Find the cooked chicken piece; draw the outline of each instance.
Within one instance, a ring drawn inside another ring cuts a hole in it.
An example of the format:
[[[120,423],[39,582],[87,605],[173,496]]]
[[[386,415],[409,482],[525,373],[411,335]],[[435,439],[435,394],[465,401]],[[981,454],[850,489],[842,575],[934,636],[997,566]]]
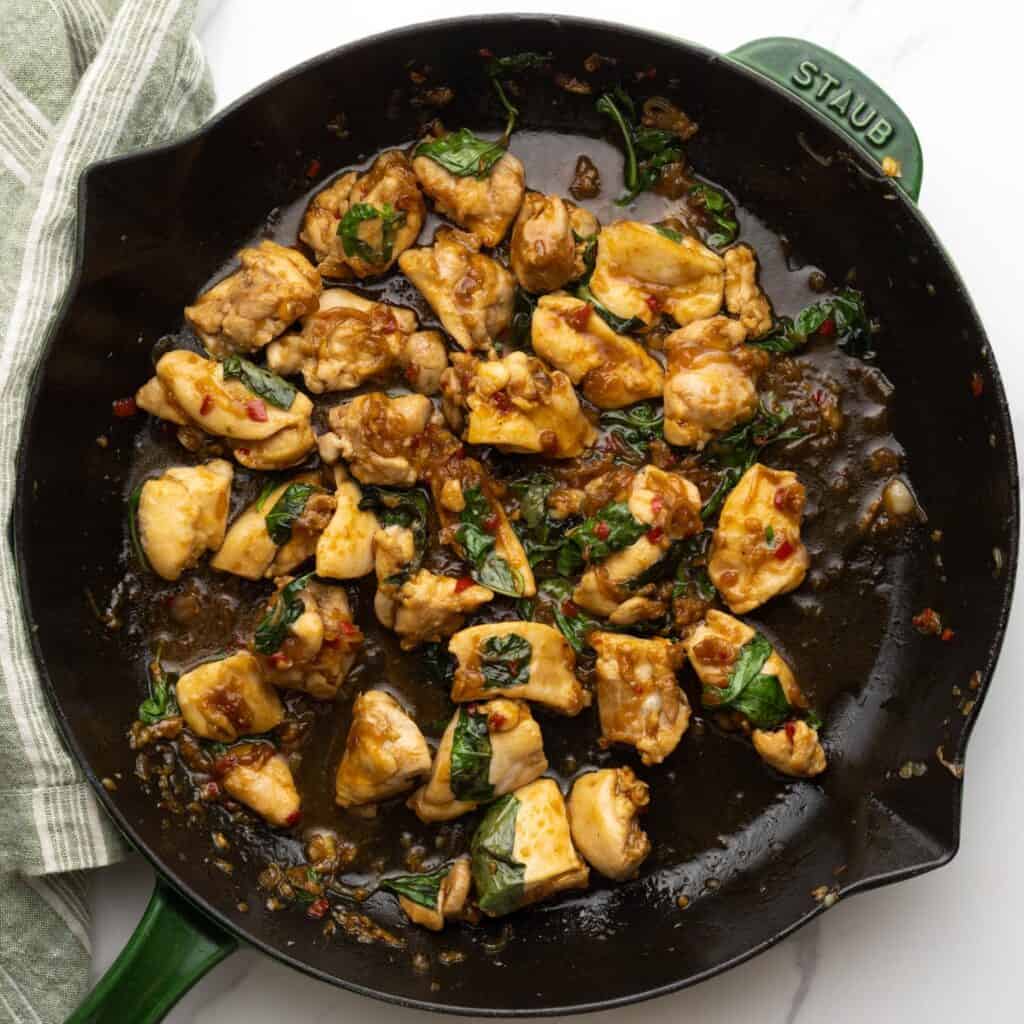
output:
[[[293,827],[301,818],[301,803],[287,759],[268,743],[246,743],[233,747],[216,762],[215,771],[220,783],[230,796],[254,810],[275,827]]]
[[[185,308],[185,315],[212,356],[220,360],[231,354],[253,352],[266,345],[297,319],[315,309],[321,289],[321,282],[315,268],[297,251],[265,239],[257,247],[242,249],[238,255],[241,265],[239,269],[201,295],[194,305]]]
[[[598,238],[598,252],[590,288],[595,297],[614,314],[626,319],[635,317],[649,327],[660,321],[662,312],[668,313],[680,326],[718,313],[722,305],[724,282],[724,261],[695,239],[687,235],[676,241],[660,233],[651,225],[621,220],[603,229]]]
[[[453,354],[452,365],[442,374],[442,390],[445,400],[445,410],[451,423],[451,409],[461,406],[469,410],[465,440],[472,444],[491,444],[508,453],[541,453],[552,458],[573,458],[595,442],[598,432],[584,415],[570,379],[560,371],[550,371],[542,361],[516,350],[500,360],[480,361],[468,355]]]
[[[417,240],[425,218],[425,204],[410,162],[404,153],[398,150],[390,150],[379,155],[366,173],[348,172],[314,197],[304,217],[300,237],[316,254],[319,274],[330,278],[367,277],[379,275],[390,269],[399,255]],[[361,213],[376,212],[376,218],[354,219]],[[363,209],[353,210],[365,206],[373,207],[373,212]]]
[[[316,575],[337,580],[354,580],[373,571],[373,536],[380,526],[374,514],[358,507],[364,496],[358,485],[347,478],[345,470],[335,466],[334,514],[316,545]]]
[[[336,803],[345,808],[359,807],[367,814],[374,814],[376,804],[411,789],[417,778],[429,772],[431,763],[430,752],[420,730],[395,699],[381,690],[370,690],[358,695],[353,706],[352,719],[343,756],[337,771],[336,782]]]
[[[563,293],[541,296],[532,317],[531,334],[533,348],[539,356],[568,375],[574,385],[580,387],[587,399],[602,409],[620,408],[648,398],[662,397],[664,374],[660,364],[637,343],[626,337],[616,334],[588,303]]]
[[[569,644],[557,629],[538,623],[512,621],[474,626],[453,635],[448,649],[458,659],[450,698],[457,702],[474,701],[503,696],[537,702],[570,717],[590,705],[590,694],[584,690],[575,674],[575,656]]]
[[[210,563],[213,568],[249,579],[273,578],[288,573],[314,554],[318,538],[329,523],[335,507],[335,498],[320,487],[320,474],[304,473],[281,483],[246,508],[231,525],[219,550]],[[272,539],[267,529],[267,518],[280,502],[287,503],[294,495],[303,493],[306,488],[314,488],[307,496],[302,510],[291,524],[291,536],[281,544]]]
[[[728,312],[738,316],[749,337],[760,338],[771,330],[773,323],[772,309],[769,301],[757,283],[757,261],[753,250],[748,246],[740,244],[728,249],[724,255],[725,270],[724,291],[725,305]]]
[[[515,291],[514,277],[495,260],[481,253],[479,240],[465,232],[444,228],[437,230],[433,246],[408,250],[398,259],[401,270],[423,295],[441,321],[444,328],[460,346],[468,351],[489,350],[494,339],[510,325],[512,319]]]
[[[223,659],[207,662],[181,676],[176,686],[176,696],[188,729],[202,738],[228,743],[242,736],[264,733],[276,727],[283,720],[284,710],[275,690],[263,677],[258,660],[248,652],[241,651]]]
[[[639,827],[638,816],[649,805],[649,788],[628,766],[589,772],[575,780],[568,802],[568,812],[573,842],[588,864],[603,875],[614,880],[623,881],[636,876],[640,865],[650,852],[651,845],[646,833]]]
[[[708,574],[732,611],[738,614],[749,612],[777,595],[791,591],[801,584],[809,566],[809,555],[800,538],[801,519],[806,497],[805,490],[793,471],[772,469],[755,462],[745,473],[725,501],[713,536],[708,563]]]
[[[469,857],[464,854],[451,864],[428,876],[416,875],[384,880],[381,886],[397,893],[399,905],[412,922],[433,931],[442,931],[446,920],[462,917],[468,898],[472,879]],[[425,876],[437,881],[436,901],[429,907],[422,902]],[[415,882],[417,899],[412,899],[402,893],[403,883]]]
[[[346,460],[353,475],[362,483],[395,486],[412,486],[418,477],[415,453],[422,440],[422,436],[434,413],[434,408],[429,398],[421,395],[410,394],[392,398],[381,392],[370,392],[331,409],[328,418],[333,434],[322,435],[320,443],[321,456],[328,462],[336,460],[335,452]]]
[[[424,446],[424,473],[430,486],[442,525],[441,540],[455,549],[461,556],[466,557],[467,553],[459,540],[459,529],[468,524],[483,527],[495,540],[493,551],[487,555],[484,564],[473,567],[476,576],[483,575],[490,589],[502,589],[501,582],[510,580],[515,584],[513,596],[533,597],[536,593],[536,582],[526,554],[501,502],[495,494],[492,480],[479,462],[466,457],[456,439],[445,431],[438,430],[433,434],[428,433]],[[439,434],[443,438],[440,455],[430,455]],[[476,518],[474,510],[486,504],[486,515]],[[506,572],[495,572],[493,561],[501,559],[498,568],[508,567]]]
[[[137,391],[136,401],[145,411],[182,426],[179,437],[185,445],[184,433],[195,430],[226,438],[238,461],[249,468],[262,469],[286,468],[303,459],[316,445],[311,425],[312,401],[279,380],[281,400],[291,403],[285,409],[248,388],[241,377],[225,377],[225,363],[207,359],[189,350],[173,350],[158,361],[156,376]]]
[[[503,797],[492,806],[481,822],[471,842],[472,873],[480,910],[495,918],[568,889],[586,888],[590,871],[573,846],[564,799],[556,781],[543,777]]]
[[[274,685],[303,691],[320,700],[334,700],[342,683],[352,666],[364,641],[363,633],[353,624],[351,611],[345,590],[310,580],[297,594],[303,611],[288,625],[283,642],[273,654],[259,656],[266,679]],[[281,591],[293,580],[291,576],[282,576],[275,580],[278,589],[267,604],[266,615],[274,615]]]
[[[676,748],[688,726],[691,712],[686,695],[677,683],[676,672],[686,656],[683,648],[663,638],[644,639],[616,633],[593,632],[588,638],[598,655],[596,667],[598,705],[603,738],[610,743],[625,743],[636,747],[645,765],[659,764]]]
[[[399,369],[415,389],[424,393],[437,392],[442,371],[447,364],[447,353],[442,336],[436,331],[418,331],[416,317],[413,311],[366,299],[343,288],[331,288],[321,294],[318,310],[304,317],[300,331],[286,334],[267,347],[267,365],[274,372],[287,377],[302,372],[305,386],[314,394],[354,389],[370,379],[383,380]]]
[[[510,153],[505,153],[493,166],[485,178],[471,176],[456,177],[428,156],[416,156],[413,161],[413,168],[425,193],[433,199],[438,212],[473,234],[482,245],[493,248],[499,244],[506,234],[522,203],[525,190],[525,175],[522,163]]]
[[[797,777],[808,778],[823,773],[827,767],[826,755],[819,741],[817,731],[802,720],[787,722],[785,727],[774,731],[754,730],[752,734],[753,744],[757,752],[765,762],[783,774]]]
[[[704,688],[702,698],[703,705],[714,707],[717,703],[713,688],[726,689],[735,663],[742,647],[755,637],[756,630],[730,615],[715,609],[709,609],[703,621],[690,633],[685,642],[690,663]],[[800,710],[807,709],[808,703],[790,667],[774,649],[763,665],[760,673],[778,678],[786,699],[791,706]]]
[[[746,330],[740,322],[720,316],[695,322],[671,334],[666,340],[667,367],[664,396],[664,437],[670,444],[702,448],[712,438],[753,417],[758,409],[757,379],[769,360],[766,353],[745,344]]]
[[[200,466],[170,468],[159,477],[145,481],[140,492],[137,514],[139,537],[150,566],[163,579],[177,580],[185,570],[195,566],[206,550],[216,551],[224,541],[233,475],[231,464],[218,458]]]
[[[512,269],[523,289],[532,293],[550,292],[561,288],[570,281],[583,275],[586,270],[583,257],[588,240],[597,234],[600,224],[591,213],[556,195],[528,192],[518,215],[511,239],[510,258]]]
[[[683,477],[648,464],[633,477],[627,500],[630,513],[636,521],[649,527],[648,531],[629,546],[608,556],[602,562],[587,568],[573,594],[573,601],[586,610],[604,617],[617,616],[620,622],[653,610],[650,606],[637,604],[628,584],[659,562],[667,553],[673,542],[694,535],[702,529],[700,494],[695,485]]]
[[[434,760],[430,778],[407,802],[421,820],[428,823],[451,820],[538,778],[548,769],[540,728],[524,701],[497,699],[482,703],[458,708],[443,736]],[[453,749],[460,751],[453,764]]]

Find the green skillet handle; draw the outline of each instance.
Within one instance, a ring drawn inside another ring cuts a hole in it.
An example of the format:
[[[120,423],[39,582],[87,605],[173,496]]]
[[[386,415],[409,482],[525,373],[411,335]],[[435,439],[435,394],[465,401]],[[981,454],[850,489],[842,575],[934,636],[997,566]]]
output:
[[[205,973],[237,948],[237,942],[158,879],[147,910],[125,948],[83,1002],[66,1021],[70,1024],[156,1024]]]
[[[838,56],[815,44],[794,38],[774,37],[756,40],[731,51],[727,57],[769,78],[834,123],[863,151],[881,167],[884,158],[889,157],[898,162],[899,176],[895,179],[912,200],[916,201],[920,192],[923,162],[919,141],[910,120],[893,100],[864,74]]]

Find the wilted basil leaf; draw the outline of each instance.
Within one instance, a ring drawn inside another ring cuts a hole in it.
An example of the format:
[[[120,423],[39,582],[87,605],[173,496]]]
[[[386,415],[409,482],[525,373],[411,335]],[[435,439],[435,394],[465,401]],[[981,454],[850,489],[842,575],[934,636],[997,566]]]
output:
[[[460,515],[460,525],[456,534],[456,539],[463,549],[471,567],[471,576],[480,584],[506,596],[520,597],[524,588],[522,578],[496,550],[496,537],[486,526],[496,514],[479,486],[465,488],[463,494],[465,506]]]
[[[484,689],[508,688],[524,685],[529,682],[532,647],[528,640],[514,632],[503,635],[490,637],[483,643],[481,651],[481,670],[484,676]]]
[[[394,243],[398,228],[405,224],[406,216],[404,212],[395,210],[389,203],[385,203],[379,208],[367,203],[358,203],[348,209],[338,225],[337,233],[341,240],[343,249],[347,256],[356,256],[372,266],[387,264],[392,258]],[[375,248],[363,239],[359,233],[360,224],[368,221],[380,221],[381,242],[379,248]]]
[[[426,551],[430,520],[430,499],[422,489],[396,490],[373,486],[365,486],[359,505],[360,510],[372,510],[383,526],[398,526],[412,530],[414,542],[414,557],[401,572],[389,578],[386,582],[399,585],[420,568]]]
[[[714,707],[729,708],[745,714],[755,728],[773,728],[790,715],[790,706],[777,676],[763,674],[761,670],[772,653],[772,644],[759,632],[742,646],[730,673],[727,686],[723,689],[709,684],[704,687],[705,694],[714,697]]]
[[[490,801],[494,795],[494,788],[489,779],[492,750],[486,713],[476,714],[464,706],[460,706],[451,748],[450,787],[456,799],[481,803]]]
[[[304,610],[304,603],[299,595],[314,574],[310,573],[296,578],[281,589],[271,606],[258,623],[254,635],[254,644],[256,651],[269,656],[279,650],[284,641],[287,629],[297,620]]]
[[[456,177],[469,177],[484,178],[489,175],[493,167],[505,152],[502,144],[481,139],[465,128],[437,139],[421,142],[414,151],[414,156],[425,156],[433,160]]]
[[[320,488],[306,483],[292,483],[287,486],[266,516],[265,521],[267,533],[275,544],[282,545],[291,539],[293,524],[303,512],[310,496]]]
[[[525,865],[515,859],[515,827],[520,801],[514,794],[507,794],[492,805],[478,827],[471,842],[471,867],[479,906],[487,913],[496,916],[511,912],[522,904],[524,893]]]
[[[605,506],[582,523],[568,531],[565,537],[565,543],[559,553],[558,564],[560,574],[567,576],[573,575],[583,563],[601,561],[609,555],[631,545],[648,531],[649,527],[635,519],[625,502],[616,502]]]
[[[508,99],[500,79],[515,74],[545,66],[551,61],[551,55],[527,51],[490,60],[487,66],[487,73],[493,84],[499,99],[507,114],[506,130],[503,136],[507,143],[519,114],[518,108]]]
[[[250,391],[276,407],[286,410],[290,409],[297,393],[295,388],[280,377],[238,356],[230,356],[222,362],[224,379],[237,378]]]
[[[179,677],[178,673],[165,673],[160,660],[159,650],[149,666],[148,677],[149,696],[140,705],[138,713],[139,720],[151,726],[162,719],[180,714],[173,688]]]
[[[142,545],[138,525],[138,510],[143,486],[145,481],[130,493],[127,503],[129,537],[132,550],[140,568],[145,571],[149,569],[149,564]]]
[[[638,317],[622,318],[613,313],[597,299],[587,284],[581,284],[576,288],[575,296],[590,305],[595,313],[614,331],[619,334],[627,334],[640,330],[645,326],[643,321]]]
[[[406,898],[416,904],[431,910],[436,910],[441,886],[450,871],[450,866],[446,864],[433,872],[394,876],[381,880],[380,888]]]
[[[662,406],[647,402],[641,402],[627,408],[607,411],[601,414],[600,425],[618,438],[620,442],[635,453],[639,459],[646,459],[651,442],[663,438],[664,416]]]
[[[704,242],[712,248],[722,248],[732,243],[738,235],[739,227],[733,206],[724,193],[704,183],[699,183],[690,189],[690,197],[694,204],[714,226],[706,235]]]

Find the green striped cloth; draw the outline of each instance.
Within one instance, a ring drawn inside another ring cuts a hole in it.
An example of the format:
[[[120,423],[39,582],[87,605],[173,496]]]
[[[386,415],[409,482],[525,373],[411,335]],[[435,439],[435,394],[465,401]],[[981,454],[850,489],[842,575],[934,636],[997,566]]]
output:
[[[197,127],[212,107],[212,89],[206,64],[192,30],[196,0],[0,0],[0,537],[6,537],[15,484],[15,462],[27,392],[46,334],[70,279],[75,239],[75,199],[79,174],[90,162],[163,141]],[[60,1022],[82,997],[88,981],[89,945],[83,869],[104,865],[122,856],[124,846],[59,741],[38,682],[19,605],[15,570],[7,543],[0,544],[0,811],[0,1022]]]

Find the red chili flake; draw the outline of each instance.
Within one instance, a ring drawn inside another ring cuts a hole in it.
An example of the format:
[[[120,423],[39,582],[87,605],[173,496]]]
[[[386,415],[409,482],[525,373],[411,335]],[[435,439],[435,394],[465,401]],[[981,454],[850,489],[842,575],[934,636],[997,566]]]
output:
[[[235,453],[243,457],[249,457],[251,450],[248,448],[244,448],[240,447],[235,449]]]
[[[664,530],[661,527],[655,526],[647,532],[646,539],[653,544],[657,544],[662,539]]]
[[[586,329],[589,322],[592,311],[592,307],[588,302],[565,316],[566,321],[575,331],[580,332]]]
[[[292,827],[298,824],[301,820],[302,815],[300,810],[295,810],[286,818],[284,823],[286,827]]]
[[[663,307],[661,301],[656,295],[648,295],[644,302],[653,313],[659,313]]]
[[[493,729],[500,729],[505,725],[507,720],[505,716],[499,713],[496,713],[491,715],[488,721],[489,727]]]
[[[607,523],[603,521],[599,521],[594,528],[595,535],[602,541],[606,540],[610,534],[610,528]]]
[[[787,499],[787,487],[777,488],[774,494],[773,501],[774,508],[781,510],[785,508]]]
[[[577,616],[578,612],[578,608],[572,600],[568,599],[564,599],[560,606],[562,613],[566,616],[571,618]]]
[[[818,329],[818,334],[824,337],[832,337],[836,332],[836,325],[834,319],[828,318],[823,321]]]
[[[972,396],[975,398],[979,398],[983,394],[984,388],[984,380],[982,376],[979,372],[974,372],[971,376],[970,388]]]
[[[412,383],[416,380],[417,372],[415,365],[410,365],[404,370],[404,375],[407,381]],[[419,440],[418,436],[413,440]]]
[[[942,630],[940,635],[940,639],[945,642],[951,642],[954,638],[956,634],[951,628],[947,627]]]
[[[214,406],[214,402],[211,395],[207,394],[203,398],[200,408],[200,415],[208,415],[212,410]]]
[[[323,918],[330,908],[329,901],[324,897],[319,897],[311,903],[307,910],[307,917],[318,920]]]
[[[796,721],[790,720],[785,723],[785,731],[787,738],[791,743],[794,742],[796,727]]]
[[[652,513],[656,515],[661,512],[664,506],[664,499],[659,495],[655,495],[651,500],[650,504]]]
[[[912,618],[912,622],[915,628],[921,633],[927,635],[939,635],[942,630],[941,620],[938,614],[930,607],[926,607],[917,615]]]
[[[213,773],[217,776],[221,778],[237,766],[237,758],[233,755],[229,754],[218,758],[214,761],[213,768]]]
[[[278,651],[270,655],[269,659],[272,665],[276,669],[282,669],[290,667],[292,663],[288,656],[282,652]]]
[[[461,577],[456,581],[454,591],[457,594],[463,592],[475,584],[473,580],[469,575]]]
[[[347,621],[340,624],[340,628],[342,633],[349,636],[352,636],[360,633],[359,628],[352,623]]]
[[[819,406],[825,403],[826,398],[825,391],[819,388],[812,393],[812,400]]]
[[[268,416],[265,403],[260,399],[252,399],[246,403],[246,411],[249,418],[254,421],[259,422],[267,422]]]
[[[202,787],[201,794],[201,799],[208,801],[216,800],[220,794],[220,787],[217,782],[211,780]]]
[[[500,524],[499,518],[497,514],[493,514],[483,521],[483,525],[486,531],[493,534],[497,532]]]
[[[506,413],[512,410],[512,403],[506,391],[502,389],[495,392],[492,397],[493,402],[496,408],[501,412]]]
[[[133,416],[139,411],[135,400],[132,396],[127,398],[117,399],[112,402],[113,416],[120,418],[127,418]]]
[[[494,55],[493,51],[488,48],[480,48],[478,52],[480,57],[487,59],[492,59]]]
[[[319,175],[321,168],[321,161],[315,158],[310,161],[306,171],[306,178],[314,178]]]
[[[452,454],[452,458],[460,460],[466,457],[467,453],[464,445],[460,445]]]
[[[795,549],[791,542],[789,540],[785,540],[774,550],[774,557],[778,560],[783,561],[792,555]]]
[[[634,76],[637,81],[642,81],[648,79],[654,79],[657,75],[657,69],[652,66],[644,70],[637,71]]]

